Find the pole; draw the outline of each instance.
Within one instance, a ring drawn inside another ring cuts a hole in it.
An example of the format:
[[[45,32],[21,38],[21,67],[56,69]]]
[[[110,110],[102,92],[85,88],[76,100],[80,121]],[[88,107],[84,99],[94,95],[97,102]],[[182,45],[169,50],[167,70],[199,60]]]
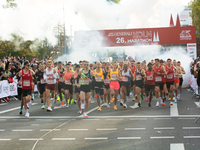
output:
[[[60,45],[60,36],[59,27],[59,23],[58,26],[58,42],[59,52],[59,56],[61,56]]]
[[[66,40],[65,27],[65,17],[64,6],[64,2],[63,4],[63,10],[64,24],[64,52],[66,55]]]

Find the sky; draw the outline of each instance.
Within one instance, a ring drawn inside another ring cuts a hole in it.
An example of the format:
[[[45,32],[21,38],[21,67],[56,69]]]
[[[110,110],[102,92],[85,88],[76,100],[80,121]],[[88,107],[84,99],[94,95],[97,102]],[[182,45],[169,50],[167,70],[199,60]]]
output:
[[[15,33],[21,36],[26,40],[33,40],[36,38],[41,39],[48,38],[53,45],[57,43],[55,36],[55,27],[65,22],[65,26],[67,31],[67,35],[71,35],[70,31],[85,30],[110,29],[142,28],[157,27],[168,27],[171,13],[173,15],[174,23],[176,20],[177,13],[180,13],[190,0],[142,0],[138,1],[128,0],[121,0],[120,4],[114,4],[106,2],[106,0],[33,0],[16,0],[17,4],[17,8],[13,9],[4,9],[0,6],[0,38],[8,40],[11,38],[11,33]],[[0,5],[5,4],[5,0],[1,0]],[[64,5],[64,11],[62,10]]]

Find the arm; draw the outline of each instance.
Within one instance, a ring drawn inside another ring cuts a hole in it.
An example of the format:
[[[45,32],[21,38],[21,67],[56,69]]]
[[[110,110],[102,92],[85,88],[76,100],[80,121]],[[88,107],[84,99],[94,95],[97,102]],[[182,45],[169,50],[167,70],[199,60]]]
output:
[[[182,74],[186,74],[186,73],[183,67],[181,67],[182,69]]]
[[[163,65],[161,69],[163,73],[160,74],[162,75],[167,75],[167,74],[166,70],[164,66]]]

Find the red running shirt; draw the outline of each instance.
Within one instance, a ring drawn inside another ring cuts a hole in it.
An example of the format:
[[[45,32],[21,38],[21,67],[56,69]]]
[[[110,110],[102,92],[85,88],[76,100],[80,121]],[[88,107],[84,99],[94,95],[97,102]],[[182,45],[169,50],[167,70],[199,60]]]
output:
[[[145,72],[147,77],[146,80],[145,84],[148,85],[154,85],[154,77],[152,75],[151,77],[152,71],[147,70],[146,72]]]
[[[29,68],[28,74],[24,74],[24,70],[22,70],[22,89],[23,89],[27,90],[32,89],[32,84],[31,86],[32,82],[32,78],[30,69]]]

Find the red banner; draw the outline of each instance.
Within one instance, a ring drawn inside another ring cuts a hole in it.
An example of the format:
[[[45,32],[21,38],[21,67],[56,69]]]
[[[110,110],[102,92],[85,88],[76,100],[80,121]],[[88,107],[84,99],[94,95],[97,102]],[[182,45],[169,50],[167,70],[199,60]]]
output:
[[[75,47],[80,48],[102,47],[126,46],[147,45],[164,45],[179,44],[196,43],[196,29],[193,25],[189,27],[173,27],[157,28],[125,29],[113,30],[109,30],[77,31],[75,32],[75,36],[74,40],[75,44]]]

